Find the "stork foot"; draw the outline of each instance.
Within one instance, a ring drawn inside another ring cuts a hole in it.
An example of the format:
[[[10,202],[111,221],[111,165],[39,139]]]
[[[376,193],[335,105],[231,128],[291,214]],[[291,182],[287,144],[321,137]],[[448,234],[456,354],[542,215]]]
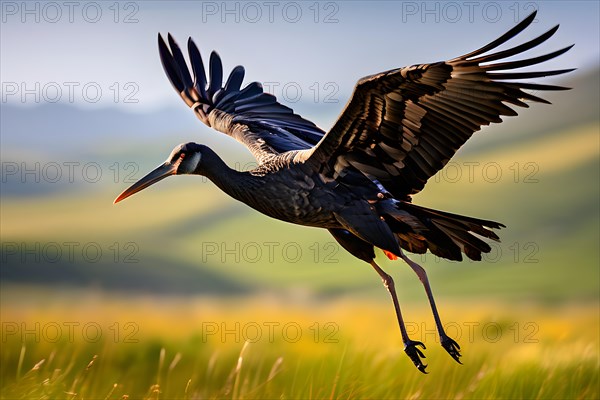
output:
[[[461,355],[459,351],[460,347],[456,341],[455,341],[451,338],[447,336],[445,336],[441,338],[441,344],[443,348],[447,351],[454,360],[460,364],[463,364],[460,360]]]
[[[404,351],[409,357],[420,372],[427,374],[426,369],[427,365],[423,364],[422,358],[426,358],[424,354],[421,350],[416,347],[420,346],[424,349],[426,349],[425,345],[422,342],[409,340],[409,341],[405,342]]]

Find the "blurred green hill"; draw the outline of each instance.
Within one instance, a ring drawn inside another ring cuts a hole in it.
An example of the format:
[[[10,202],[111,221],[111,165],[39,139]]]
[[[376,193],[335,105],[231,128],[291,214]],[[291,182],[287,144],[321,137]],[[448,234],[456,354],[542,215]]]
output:
[[[261,215],[227,197],[203,177],[174,177],[114,207],[112,199],[130,183],[125,178],[137,179],[164,159],[175,144],[193,139],[213,147],[232,167],[252,167],[252,157],[240,146],[198,124],[191,113],[161,111],[150,115],[78,110],[64,105],[54,114],[49,105],[25,110],[2,104],[2,183],[1,230],[2,238],[0,282],[3,287],[42,286],[85,289],[90,288],[129,293],[222,295],[262,293],[304,297],[329,297],[350,293],[366,295],[381,290],[380,281],[367,265],[345,253],[325,231],[287,224]],[[460,151],[447,168],[431,179],[424,191],[413,198],[416,203],[457,213],[500,221],[508,227],[498,232],[502,240],[482,262],[446,262],[430,255],[412,255],[427,268],[438,296],[461,298],[476,295],[515,301],[596,301],[600,290],[599,259],[599,70],[595,70],[559,83],[574,87],[573,91],[550,94],[553,106],[536,105],[499,125],[485,128]],[[79,162],[73,183],[63,179],[55,183],[11,171],[36,162],[46,165]],[[420,285],[411,270],[401,262],[381,261],[399,279],[401,300],[425,298]],[[325,128],[333,122],[342,104],[323,109],[313,118]],[[91,163],[100,168],[102,177],[96,181],[78,175],[78,168]],[[310,103],[295,108],[309,118],[316,107]],[[30,116],[45,117],[45,125]]]

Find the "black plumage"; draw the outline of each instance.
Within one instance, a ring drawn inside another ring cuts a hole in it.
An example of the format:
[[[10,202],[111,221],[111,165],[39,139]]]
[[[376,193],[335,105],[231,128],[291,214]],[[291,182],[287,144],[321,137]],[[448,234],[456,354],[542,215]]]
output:
[[[482,48],[452,60],[395,69],[360,79],[350,100],[330,131],[326,132],[278,102],[275,96],[264,92],[261,83],[253,82],[243,88],[244,67],[235,67],[224,84],[221,57],[215,51],[210,54],[208,77],[198,48],[190,38],[187,45],[192,74],[178,45],[169,33],[168,44],[158,35],[160,59],[171,84],[202,122],[246,145],[258,161],[256,169],[242,172],[231,169],[210,148],[194,143],[181,144],[175,148],[166,162],[121,194],[115,203],[170,175],[197,174],[206,176],[225,192],[266,215],[292,223],[328,229],[342,247],[358,258],[371,264],[381,277],[392,296],[406,352],[419,370],[425,372],[421,343],[410,340],[405,329],[392,278],[374,262],[376,246],[393,259],[400,257],[417,273],[427,292],[443,347],[459,362],[459,346],[443,330],[425,270],[404,255],[403,249],[415,253],[429,252],[450,260],[462,260],[462,254],[476,261],[492,249],[483,239],[500,240],[492,230],[504,227],[500,223],[426,208],[413,204],[411,196],[423,189],[428,179],[442,169],[464,143],[484,125],[502,122],[502,116],[517,116],[513,107],[529,107],[526,101],[549,103],[526,89],[538,92],[563,90],[568,88],[521,80],[563,74],[571,69],[514,73],[515,69],[543,63],[568,51],[571,46],[544,55],[513,61],[501,61],[538,46],[556,33],[558,26],[527,42],[497,53],[489,53],[527,28],[536,16],[534,12],[511,30]]]

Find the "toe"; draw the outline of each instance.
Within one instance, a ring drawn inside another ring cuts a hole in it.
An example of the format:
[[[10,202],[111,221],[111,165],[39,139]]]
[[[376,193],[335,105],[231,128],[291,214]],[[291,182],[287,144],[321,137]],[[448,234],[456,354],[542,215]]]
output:
[[[417,346],[421,346],[424,350],[426,347],[422,342],[414,341],[409,341],[405,343],[404,350],[418,370],[423,373],[427,373],[426,370],[427,365],[423,364],[422,358],[426,358],[424,354]]]
[[[460,347],[457,342],[452,339],[448,337],[444,337],[443,339],[442,337],[441,343],[443,347],[451,356],[454,360],[460,364],[463,364],[460,360],[461,355],[459,349],[460,351]]]

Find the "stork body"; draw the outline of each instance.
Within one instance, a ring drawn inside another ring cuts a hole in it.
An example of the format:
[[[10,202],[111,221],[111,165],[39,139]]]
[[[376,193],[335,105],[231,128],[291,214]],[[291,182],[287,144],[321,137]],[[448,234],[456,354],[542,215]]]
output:
[[[318,174],[308,174],[306,166],[289,160],[284,157],[278,157],[264,164],[260,169],[242,172],[231,169],[209,148],[205,147],[202,151],[203,159],[210,158],[214,161],[206,163],[211,166],[210,170],[197,173],[207,177],[228,195],[262,213],[273,218],[296,224],[317,227],[332,227],[337,226],[333,213],[340,207],[339,200],[343,197],[340,191],[334,191],[335,182],[327,183],[321,180]]]
[[[418,347],[424,345],[408,337],[396,295],[394,281],[375,261],[375,248],[381,248],[390,259],[401,258],[414,270],[425,288],[443,347],[459,363],[460,346],[444,332],[425,270],[406,256],[403,250],[421,254],[429,251],[448,260],[462,260],[463,253],[472,260],[481,260],[481,255],[492,249],[483,239],[500,240],[492,230],[504,227],[500,223],[426,208],[413,204],[411,196],[424,188],[426,181],[444,166],[475,131],[492,122],[501,122],[503,115],[513,116],[517,113],[508,105],[528,107],[527,101],[549,103],[523,89],[542,91],[567,89],[563,87],[520,81],[526,79],[561,74],[572,70],[559,70],[536,72],[512,72],[512,70],[544,62],[568,51],[569,47],[542,56],[516,61],[492,62],[519,54],[544,42],[556,32],[558,26],[534,39],[507,50],[486,54],[525,29],[536,18],[534,13],[504,35],[478,50],[452,60],[395,69],[360,79],[345,109],[328,133],[279,103],[256,82],[241,89],[244,67],[235,67],[224,84],[220,57],[214,51],[209,59],[210,73],[208,82],[200,53],[192,40],[187,41],[193,75],[189,70],[180,48],[169,34],[167,45],[159,34],[159,51],[164,68],[173,86],[202,122],[246,145],[259,162],[256,169],[241,172],[230,169],[217,154],[205,146],[191,142],[177,146],[166,162],[123,192],[114,202],[120,201],[170,175],[194,174],[206,176],[227,194],[268,216],[291,223],[327,229],[345,250],[372,266],[382,279],[392,298],[406,352],[418,369],[425,373],[424,355]]]

